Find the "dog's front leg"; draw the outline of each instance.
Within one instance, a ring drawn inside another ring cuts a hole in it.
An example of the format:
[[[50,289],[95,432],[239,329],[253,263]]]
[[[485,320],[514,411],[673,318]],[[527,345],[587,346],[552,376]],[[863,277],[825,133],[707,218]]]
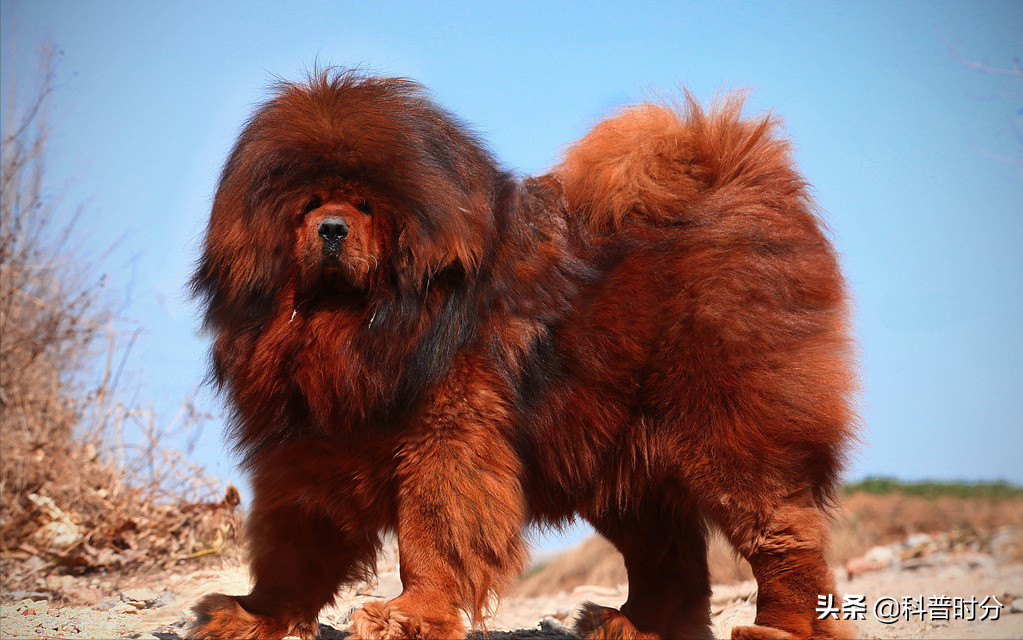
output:
[[[510,444],[508,410],[498,376],[467,365],[456,366],[449,383],[432,393],[422,419],[414,426],[400,454],[398,501],[398,537],[403,594],[390,601],[368,603],[353,616],[352,630],[356,638],[406,638],[439,639],[461,638],[465,633],[463,613],[475,624],[504,586],[518,575],[525,555],[521,532],[525,511],[520,479],[521,465]]]
[[[316,441],[295,440],[250,457],[254,498],[245,527],[254,585],[250,593],[241,597],[214,593],[202,599],[193,609],[197,618],[187,637],[205,640],[269,640],[291,636],[312,639],[318,635],[318,612],[333,601],[340,586],[353,583],[371,573],[380,544],[378,531],[389,526],[385,504],[380,498],[380,483],[372,485],[378,494],[370,493],[367,482],[358,483],[355,478],[371,474],[372,464],[359,463],[368,456],[335,449]]]

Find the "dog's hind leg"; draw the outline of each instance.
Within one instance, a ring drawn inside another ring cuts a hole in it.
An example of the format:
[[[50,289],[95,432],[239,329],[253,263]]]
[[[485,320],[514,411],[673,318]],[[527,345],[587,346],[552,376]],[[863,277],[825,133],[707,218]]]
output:
[[[749,561],[758,584],[756,625],[735,627],[731,632],[732,639],[787,640],[811,638],[855,638],[855,631],[850,624],[837,618],[821,618],[815,613],[819,597],[836,596],[834,577],[825,560],[824,553],[828,537],[828,521],[809,495],[795,494],[783,498],[776,504],[763,503],[745,510],[741,502],[732,501],[728,509],[719,509],[712,516],[739,552]]]
[[[629,596],[621,611],[589,604],[577,620],[577,629],[584,637],[592,639],[630,639],[643,640],[685,638],[690,639],[711,638],[710,617],[710,588],[707,561],[706,532],[700,515],[693,510],[674,512],[668,504],[651,501],[643,507],[626,513],[610,515],[592,520],[596,529],[614,544],[624,557],[629,581]]]

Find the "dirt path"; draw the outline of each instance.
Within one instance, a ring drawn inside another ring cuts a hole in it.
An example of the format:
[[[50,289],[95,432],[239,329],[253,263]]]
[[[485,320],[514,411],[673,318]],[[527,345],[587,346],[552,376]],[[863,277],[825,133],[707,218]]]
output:
[[[865,571],[850,579],[840,580],[839,593],[864,596],[864,619],[857,623],[862,635],[869,638],[1023,638],[1023,564],[1002,564],[988,554],[966,552],[955,554],[941,554]],[[243,566],[228,566],[220,570],[208,570],[184,575],[171,573],[152,575],[124,592],[103,593],[104,583],[93,578],[80,585],[69,584],[72,593],[96,596],[90,603],[54,606],[40,594],[12,594],[21,598],[0,604],[0,636],[7,638],[136,638],[142,640],[176,640],[183,637],[191,605],[206,592],[245,593],[248,589],[248,576]],[[624,586],[614,589],[592,586],[584,586],[552,596],[506,599],[488,626],[495,640],[568,638],[567,629],[579,604],[586,601],[618,607],[628,596]],[[323,640],[341,640],[351,609],[371,597],[392,597],[401,590],[392,554],[381,561],[379,582],[345,592],[338,606],[324,611],[320,619]],[[727,637],[732,626],[751,623],[755,613],[755,584],[748,582],[735,585],[721,585],[714,588],[712,609],[715,637]],[[891,625],[877,619],[889,602],[875,610],[878,600],[893,598],[902,610],[906,598],[922,598],[923,612],[905,614],[904,610]],[[884,565],[883,553],[875,562]],[[975,619],[967,621],[971,610]]]

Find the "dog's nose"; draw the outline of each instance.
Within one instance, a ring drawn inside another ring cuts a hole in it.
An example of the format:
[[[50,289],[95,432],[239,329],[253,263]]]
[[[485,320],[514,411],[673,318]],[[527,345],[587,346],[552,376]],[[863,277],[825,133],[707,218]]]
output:
[[[347,237],[349,228],[346,222],[342,219],[338,217],[327,217],[321,221],[318,227],[318,235],[330,244],[334,244],[343,240]]]

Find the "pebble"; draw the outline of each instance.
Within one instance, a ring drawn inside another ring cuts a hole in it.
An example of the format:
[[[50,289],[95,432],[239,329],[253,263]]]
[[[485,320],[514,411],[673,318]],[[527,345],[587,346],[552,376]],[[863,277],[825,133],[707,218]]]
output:
[[[545,632],[562,634],[569,636],[574,635],[574,632],[559,621],[559,620],[549,617],[545,617],[539,623],[539,628]]]
[[[142,589],[131,589],[122,592],[120,595],[121,602],[128,604],[138,609],[152,608],[161,596],[153,591]]]
[[[40,615],[48,611],[49,605],[46,600],[37,600],[23,599],[18,606],[18,610],[25,615]]]
[[[120,613],[136,613],[140,610],[138,608],[132,605],[127,603],[121,602],[114,606],[109,609],[109,612],[117,614]]]
[[[178,601],[179,597],[175,594],[165,590],[154,603],[152,608],[157,608],[171,605]]]
[[[895,563],[897,559],[897,555],[894,550],[886,546],[875,546],[868,550],[864,557],[870,563],[881,567],[885,567]]]

